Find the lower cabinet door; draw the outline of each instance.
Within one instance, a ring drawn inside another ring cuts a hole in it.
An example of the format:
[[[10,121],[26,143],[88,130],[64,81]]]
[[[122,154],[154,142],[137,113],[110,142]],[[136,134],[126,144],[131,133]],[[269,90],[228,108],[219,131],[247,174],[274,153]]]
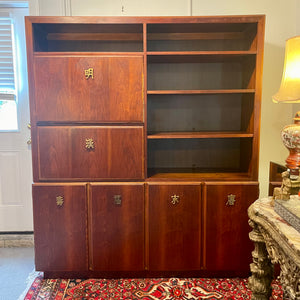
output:
[[[149,212],[148,216],[149,236],[149,270],[154,271],[173,271],[196,270],[200,270],[201,244],[200,240],[201,234],[201,219],[200,215],[201,205],[201,187],[199,183],[184,184],[178,183],[149,183]]]
[[[81,271],[88,270],[87,232],[87,214],[86,191],[86,184],[80,184],[72,185],[70,184],[33,184],[33,204],[34,226],[35,254],[36,271]]]
[[[206,183],[204,186],[204,214],[203,218],[204,224],[204,265],[205,269],[215,271],[226,271],[249,272],[249,264],[251,261],[251,253],[253,249],[253,245],[249,238],[250,227],[248,224],[248,219],[247,210],[251,203],[255,201],[258,197],[259,190],[257,182],[233,183]]]
[[[94,183],[90,185],[89,197],[90,247],[90,269],[97,271],[135,271],[144,269],[144,183],[110,183]]]

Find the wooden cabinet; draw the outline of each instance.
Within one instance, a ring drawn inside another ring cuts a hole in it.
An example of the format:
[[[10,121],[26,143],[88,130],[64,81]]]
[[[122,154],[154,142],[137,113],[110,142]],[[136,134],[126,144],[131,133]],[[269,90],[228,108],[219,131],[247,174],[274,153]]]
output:
[[[89,193],[89,204],[90,255],[91,259],[90,264],[92,270],[109,271],[140,271],[144,269],[144,183],[121,184],[95,183],[91,185]]]
[[[248,235],[250,228],[248,224],[247,208],[253,203],[253,199],[257,199],[259,192],[257,182],[223,183],[210,182],[204,185],[203,198],[203,216],[204,236],[203,242],[204,260],[204,268],[210,271],[244,271],[244,275],[247,276],[249,269],[249,265],[251,261],[251,251],[254,250]]]
[[[269,189],[268,194],[269,192],[269,196],[273,196],[274,188],[279,187],[281,187],[282,183],[282,173],[287,169],[284,163],[282,163],[270,162],[269,173]]]
[[[86,222],[87,218],[86,184],[33,184],[33,203],[34,225],[35,259],[36,270],[41,271],[87,271],[88,267],[87,234]]]
[[[149,184],[149,270],[156,270],[165,271],[170,270],[174,271],[191,270],[200,270],[201,246],[201,188],[199,183],[188,184],[172,183],[159,183]]]
[[[33,198],[36,241],[37,269],[46,271],[46,277],[80,275],[85,277],[118,276],[210,276],[235,275],[246,270],[249,254],[247,207],[258,197],[258,155],[265,17],[261,14],[248,16],[130,17],[26,17],[26,30],[32,142],[33,175],[34,179]],[[64,208],[52,203],[58,187],[59,195],[66,191]],[[235,205],[226,205],[229,195],[235,195]],[[74,238],[75,230],[79,230],[78,239]],[[67,261],[63,259],[71,251]]]

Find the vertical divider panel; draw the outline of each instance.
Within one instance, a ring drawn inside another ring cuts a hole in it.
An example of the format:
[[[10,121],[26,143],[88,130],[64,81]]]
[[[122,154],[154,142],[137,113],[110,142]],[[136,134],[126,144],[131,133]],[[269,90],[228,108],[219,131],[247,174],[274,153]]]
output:
[[[147,124],[147,100],[148,102],[147,93],[147,23],[143,23],[143,40],[144,66],[143,81],[144,105],[144,137],[145,157],[144,161],[145,165],[145,169],[144,167],[145,173],[145,178],[149,177],[148,176],[148,163],[147,159],[148,155],[147,140],[148,131]]]

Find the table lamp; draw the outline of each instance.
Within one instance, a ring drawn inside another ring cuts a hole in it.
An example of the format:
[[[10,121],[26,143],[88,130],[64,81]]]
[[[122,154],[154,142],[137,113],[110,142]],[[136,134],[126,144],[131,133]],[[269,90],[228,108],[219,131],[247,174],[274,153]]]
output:
[[[286,43],[284,67],[281,84],[279,90],[272,98],[275,103],[300,103],[300,35],[287,40]],[[284,145],[289,151],[289,155],[286,160],[286,166],[290,173],[290,178],[295,180],[299,177],[300,161],[300,111],[298,111],[294,118],[294,124],[288,125],[284,127],[281,133],[281,137]]]

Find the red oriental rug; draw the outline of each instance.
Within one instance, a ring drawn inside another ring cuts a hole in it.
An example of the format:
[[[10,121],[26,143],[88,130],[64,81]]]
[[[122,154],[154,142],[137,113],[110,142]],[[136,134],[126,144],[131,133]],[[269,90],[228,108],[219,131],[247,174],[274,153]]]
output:
[[[121,300],[125,299],[144,300],[165,300],[174,299],[178,300],[195,299],[250,299],[251,293],[247,286],[247,279],[230,278],[224,279],[197,278],[181,279],[177,278],[159,279],[88,279],[50,279],[44,280],[41,274],[35,278],[23,300],[62,300],[78,299]],[[277,280],[272,283],[273,289],[272,299],[282,299],[282,290]]]

